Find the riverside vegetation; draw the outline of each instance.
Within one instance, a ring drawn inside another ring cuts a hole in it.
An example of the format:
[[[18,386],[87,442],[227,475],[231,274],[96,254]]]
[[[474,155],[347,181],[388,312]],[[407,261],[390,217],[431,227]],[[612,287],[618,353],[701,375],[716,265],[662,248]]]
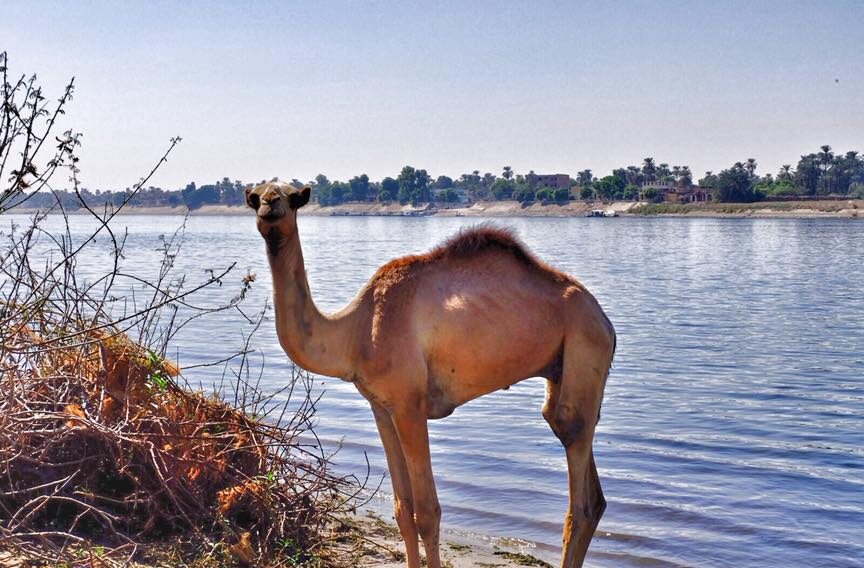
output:
[[[658,163],[651,157],[646,157],[641,165],[632,165],[615,169],[610,175],[598,178],[588,169],[580,171],[571,180],[571,188],[541,188],[533,171],[522,176],[505,165],[500,176],[475,170],[455,178],[444,175],[433,177],[424,169],[404,166],[398,175],[373,182],[366,173],[344,181],[332,181],[322,173],[306,183],[293,178],[290,183],[298,188],[307,185],[313,188],[312,200],[323,206],[339,205],[345,203],[398,203],[402,204],[476,202],[514,200],[524,204],[536,202],[565,202],[573,199],[633,201],[639,199],[642,183],[663,183],[680,190],[694,187],[694,177],[689,167]],[[826,144],[817,152],[801,156],[796,165],[786,164],[775,174],[757,175],[757,161],[751,158],[718,172],[707,171],[697,184],[717,203],[750,203],[765,200],[839,198],[864,199],[864,159],[856,150],[837,154]],[[244,190],[267,180],[246,183],[225,177],[220,181],[202,185],[191,182],[181,189],[169,190],[154,186],[92,191],[81,187],[77,192],[61,191],[29,197],[31,207],[46,207],[59,200],[69,210],[79,209],[81,201],[91,207],[125,204],[135,207],[184,207],[194,210],[206,205],[243,206]],[[650,188],[641,192],[641,198],[649,202],[661,197],[656,189]]]

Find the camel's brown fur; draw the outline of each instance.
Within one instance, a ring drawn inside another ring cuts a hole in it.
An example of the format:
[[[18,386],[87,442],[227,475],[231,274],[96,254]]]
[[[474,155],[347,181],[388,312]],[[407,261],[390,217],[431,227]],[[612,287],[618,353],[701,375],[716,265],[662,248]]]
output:
[[[616,342],[613,328],[593,296],[574,279],[540,262],[507,230],[486,226],[464,231],[428,253],[396,259],[382,266],[346,308],[330,316],[319,312],[311,299],[296,224],[296,210],[308,201],[310,190],[269,182],[247,192],[247,203],[256,210],[258,228],[265,239],[273,277],[277,335],[283,348],[296,363],[311,371],[350,380],[370,403],[383,444],[393,482],[396,521],[405,540],[408,568],[420,568],[418,536],[422,539],[430,568],[441,568],[438,550],[440,512],[432,474],[426,420],[447,416],[462,403],[536,375],[548,378],[543,415],[566,450],[570,483],[570,508],[564,527],[562,568],[580,567],[605,505],[593,458],[591,443]]]

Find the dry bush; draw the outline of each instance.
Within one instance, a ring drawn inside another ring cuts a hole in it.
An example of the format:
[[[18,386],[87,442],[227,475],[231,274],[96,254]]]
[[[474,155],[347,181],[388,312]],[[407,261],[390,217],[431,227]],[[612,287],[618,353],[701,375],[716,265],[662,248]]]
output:
[[[9,186],[0,192],[0,235],[6,240],[0,247],[0,545],[20,556],[69,565],[120,566],[142,557],[142,544],[179,539],[183,546],[170,552],[163,564],[320,565],[327,524],[348,508],[361,487],[357,480],[334,476],[311,428],[315,407],[309,376],[296,373],[282,391],[264,396],[257,387],[249,362],[252,332],[235,354],[214,354],[233,379],[233,401],[191,390],[177,367],[163,357],[177,331],[192,320],[226,310],[238,310],[256,330],[264,314],[249,318],[239,309],[254,276],[236,277],[239,293],[223,306],[199,306],[192,303],[197,291],[234,280],[233,266],[211,271],[201,282],[191,284],[173,269],[182,244],[182,229],[163,241],[162,262],[151,280],[123,272],[124,237],[114,232],[115,216],[126,204],[96,212],[79,200],[96,227],[83,237],[74,237],[60,198],[52,210],[34,215],[23,228],[12,224],[5,213],[43,187],[59,168],[68,168],[72,189],[79,194],[74,150],[78,137],[58,138],[57,154],[41,168],[34,160],[71,95],[71,84],[52,112],[33,79],[9,84],[4,53],[0,63],[4,84],[0,131],[0,173],[15,143],[24,159],[8,178]],[[93,249],[109,252],[111,260],[102,274],[83,279],[77,263]],[[180,138],[174,138],[151,172],[132,189],[127,202],[168,157]],[[47,213],[61,216],[65,223],[59,232],[44,228]]]
[[[139,543],[194,533],[200,541],[224,542],[220,558],[259,565],[274,557],[313,558],[332,515],[344,509],[353,485],[328,473],[326,460],[302,442],[314,405],[301,375],[295,383],[303,400],[287,421],[255,420],[249,415],[271,405],[247,383],[243,393],[248,407],[240,409],[176,385],[177,368],[120,335],[89,334],[75,347],[39,351],[40,338],[25,326],[3,349],[3,356],[16,355],[17,365],[3,368],[4,399],[0,403],[0,517],[3,521],[0,538],[36,553],[56,559],[75,552],[65,546],[86,541],[101,547],[117,559],[132,557]]]

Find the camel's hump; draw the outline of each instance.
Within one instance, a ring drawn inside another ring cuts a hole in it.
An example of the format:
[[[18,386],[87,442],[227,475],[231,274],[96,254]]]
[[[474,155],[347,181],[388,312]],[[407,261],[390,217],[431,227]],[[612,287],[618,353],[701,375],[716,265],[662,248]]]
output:
[[[484,224],[462,230],[428,252],[420,255],[412,255],[395,259],[382,266],[372,278],[372,283],[390,285],[404,278],[415,268],[449,260],[468,260],[489,252],[497,252],[512,256],[516,260],[531,268],[546,274],[558,282],[569,282],[569,277],[537,259],[515,235],[511,230],[493,225]]]
[[[467,258],[472,257],[492,249],[510,253],[518,259],[529,264],[536,264],[536,259],[518,239],[511,230],[493,225],[479,225],[467,229],[463,229],[429,252],[427,256],[431,259],[444,258]]]

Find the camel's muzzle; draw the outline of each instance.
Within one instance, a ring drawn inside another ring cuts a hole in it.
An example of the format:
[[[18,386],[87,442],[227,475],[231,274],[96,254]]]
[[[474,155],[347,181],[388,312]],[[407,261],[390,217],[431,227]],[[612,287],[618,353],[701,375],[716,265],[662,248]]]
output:
[[[260,205],[256,209],[257,216],[263,220],[272,222],[281,219],[287,213],[286,208],[280,199],[272,201],[261,201]]]

